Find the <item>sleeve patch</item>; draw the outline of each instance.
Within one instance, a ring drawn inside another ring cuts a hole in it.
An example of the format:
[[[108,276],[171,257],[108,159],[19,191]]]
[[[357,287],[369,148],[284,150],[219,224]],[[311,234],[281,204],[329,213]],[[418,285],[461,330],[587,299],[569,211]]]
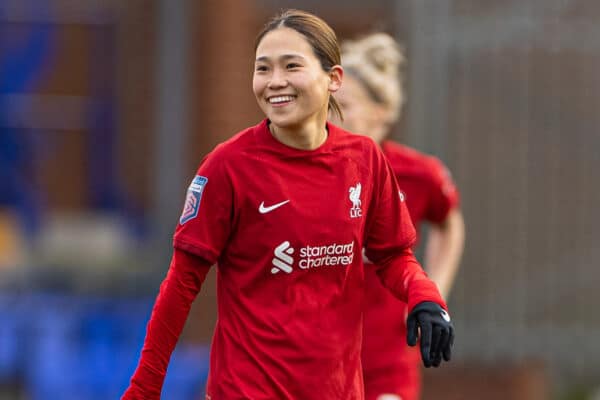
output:
[[[199,210],[203,192],[208,180],[205,176],[196,175],[188,189],[186,198],[182,214],[179,221],[182,225],[191,220],[197,217]]]

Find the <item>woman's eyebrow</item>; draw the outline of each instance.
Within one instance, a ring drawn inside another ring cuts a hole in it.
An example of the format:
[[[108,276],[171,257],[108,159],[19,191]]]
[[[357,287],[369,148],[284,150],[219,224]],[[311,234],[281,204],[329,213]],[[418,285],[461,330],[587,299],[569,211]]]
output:
[[[279,59],[284,60],[292,59],[293,58],[297,58],[304,59],[303,55],[290,53],[291,54],[285,54],[280,56]],[[270,57],[266,56],[260,56],[256,58],[256,62],[258,62],[265,61],[265,62],[270,60]]]

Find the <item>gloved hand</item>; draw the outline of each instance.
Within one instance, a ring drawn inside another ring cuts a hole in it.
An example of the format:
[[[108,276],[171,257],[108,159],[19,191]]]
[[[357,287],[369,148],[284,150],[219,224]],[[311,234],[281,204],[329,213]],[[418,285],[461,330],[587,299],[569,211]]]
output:
[[[451,357],[451,350],[454,340],[454,327],[447,312],[439,305],[433,302],[421,302],[414,307],[407,318],[407,342],[409,346],[415,346],[419,335],[419,327],[421,332],[420,343],[422,360],[425,367],[429,368],[431,366],[437,367],[441,364],[442,358],[446,361],[449,361]]]

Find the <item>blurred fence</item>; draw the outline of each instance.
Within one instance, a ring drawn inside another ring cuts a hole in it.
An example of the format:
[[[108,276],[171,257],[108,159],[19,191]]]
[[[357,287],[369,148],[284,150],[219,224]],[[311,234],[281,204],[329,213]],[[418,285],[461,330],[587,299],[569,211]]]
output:
[[[581,379],[597,383],[600,376],[600,348],[594,343],[600,320],[593,306],[600,303],[596,288],[600,250],[595,244],[600,237],[600,213],[596,206],[600,198],[599,176],[600,160],[600,82],[596,72],[600,66],[600,4],[588,1],[530,1],[491,3],[474,1],[432,2],[410,2],[407,22],[410,26],[410,88],[408,136],[423,148],[447,160],[461,189],[467,228],[467,246],[462,269],[451,301],[461,334],[457,347],[461,358],[490,360],[539,358],[549,363],[555,380]]]

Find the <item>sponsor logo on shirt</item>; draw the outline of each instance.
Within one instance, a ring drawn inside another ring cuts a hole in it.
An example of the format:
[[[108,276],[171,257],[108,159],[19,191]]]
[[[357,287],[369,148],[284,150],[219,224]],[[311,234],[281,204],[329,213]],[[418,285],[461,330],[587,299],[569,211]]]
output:
[[[285,272],[289,274],[293,271],[293,266],[294,260],[292,256],[294,252],[294,248],[291,246],[289,241],[285,241],[275,248],[274,253],[274,258],[272,259],[272,263],[274,267],[270,271],[275,274],[281,271]]]
[[[352,207],[350,210],[350,218],[357,218],[362,216],[361,199],[360,200],[362,186],[361,183],[357,183],[357,185],[349,188],[349,198],[352,203]]]
[[[188,189],[184,206],[180,219],[180,224],[184,224],[189,221],[197,217],[200,206],[201,201],[203,192],[208,180],[205,176],[196,175],[194,178]]]
[[[297,268],[305,270],[322,267],[333,266],[347,266],[352,264],[354,255],[354,248],[355,242],[345,244],[334,243],[329,245],[315,246],[308,245],[300,248],[298,255],[298,259]],[[289,241],[285,241],[275,248],[272,263],[273,267],[270,273],[275,274],[281,271],[292,274],[295,261],[292,256],[295,250],[291,245]]]
[[[300,255],[299,268],[303,269],[307,269],[324,266],[334,266],[339,265],[346,266],[352,264],[354,253],[354,241],[347,244],[340,244],[334,243],[329,245],[319,246],[306,246],[300,249]]]

